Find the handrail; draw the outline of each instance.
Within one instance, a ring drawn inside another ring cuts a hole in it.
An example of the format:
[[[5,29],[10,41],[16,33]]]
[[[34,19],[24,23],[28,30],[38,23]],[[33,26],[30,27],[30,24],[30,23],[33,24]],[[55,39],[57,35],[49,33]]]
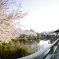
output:
[[[33,59],[39,57],[45,52],[54,46],[59,40],[58,38],[56,41],[55,41],[51,44],[50,44],[45,48],[38,51],[37,52],[27,56],[20,58],[16,58],[19,59]]]

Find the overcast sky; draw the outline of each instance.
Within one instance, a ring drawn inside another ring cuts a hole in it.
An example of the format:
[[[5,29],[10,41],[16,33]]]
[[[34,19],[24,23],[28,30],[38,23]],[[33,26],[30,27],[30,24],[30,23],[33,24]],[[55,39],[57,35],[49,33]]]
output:
[[[36,31],[42,32],[45,31],[51,31],[57,29],[59,29],[59,0],[23,0],[22,3],[22,7],[23,11],[29,12],[28,13],[28,15],[24,18],[20,20],[21,25],[22,25],[24,26],[20,28],[24,29],[30,29],[30,28],[35,30]]]

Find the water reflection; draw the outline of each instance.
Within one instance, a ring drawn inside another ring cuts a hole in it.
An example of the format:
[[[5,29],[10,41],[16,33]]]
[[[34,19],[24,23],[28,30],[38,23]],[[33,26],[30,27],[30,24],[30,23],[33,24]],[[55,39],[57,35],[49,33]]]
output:
[[[51,45],[50,40],[41,40],[38,44],[38,48],[39,46],[38,50],[43,49],[41,48],[46,48],[50,43]]]

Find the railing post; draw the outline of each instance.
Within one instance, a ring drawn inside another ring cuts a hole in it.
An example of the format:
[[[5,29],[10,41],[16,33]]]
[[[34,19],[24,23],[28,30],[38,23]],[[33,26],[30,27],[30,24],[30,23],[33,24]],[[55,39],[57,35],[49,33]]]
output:
[[[49,53],[52,54],[54,53],[54,46],[58,46],[58,40],[50,49]]]
[[[50,49],[49,54],[53,54],[54,48],[54,47],[53,45]]]
[[[55,45],[54,46],[58,45],[58,40]]]

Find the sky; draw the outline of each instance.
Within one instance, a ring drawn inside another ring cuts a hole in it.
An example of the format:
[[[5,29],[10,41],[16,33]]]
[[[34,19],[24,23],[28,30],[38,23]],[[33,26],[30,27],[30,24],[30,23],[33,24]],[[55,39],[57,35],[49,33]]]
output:
[[[24,18],[20,20],[20,21],[21,26],[22,24],[21,29],[26,30],[32,29],[38,32],[51,31],[58,29],[59,29],[59,0],[22,0],[22,9],[24,12],[28,12],[28,15]]]

